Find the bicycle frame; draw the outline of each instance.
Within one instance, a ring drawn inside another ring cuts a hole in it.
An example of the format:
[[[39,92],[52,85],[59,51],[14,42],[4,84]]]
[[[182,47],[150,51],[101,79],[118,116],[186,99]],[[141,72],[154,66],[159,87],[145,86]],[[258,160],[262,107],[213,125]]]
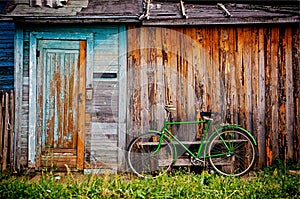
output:
[[[153,132],[160,133],[161,135],[157,148],[153,153],[154,156],[160,149],[163,141],[164,136],[165,137],[166,137],[170,140],[174,147],[175,153],[174,161],[176,161],[177,157],[177,148],[174,144],[173,140],[174,140],[190,155],[194,158],[201,159],[203,159],[213,157],[218,157],[226,155],[228,155],[232,152],[230,148],[225,142],[222,137],[221,139],[228,150],[228,154],[218,154],[207,156],[206,155],[206,149],[207,145],[209,142],[204,145],[205,139],[207,138],[207,134],[211,125],[212,121],[213,120],[209,120],[187,121],[177,121],[173,122],[166,120],[163,127],[161,131],[150,130],[149,132]],[[198,150],[196,154],[193,153],[189,148],[185,146],[185,144],[169,131],[167,127],[170,125],[195,124],[203,124],[201,123],[206,123],[207,125],[204,131],[204,134],[200,142]],[[257,143],[253,136],[252,137],[251,133],[241,127],[237,125],[229,124],[227,124],[226,127],[237,129],[244,131],[253,141],[256,146],[258,144]],[[211,136],[209,136],[207,140],[209,141],[212,137],[214,135],[218,133],[224,126],[223,126],[219,128],[218,128],[213,132]],[[205,146],[204,151],[204,155],[200,157],[201,151],[202,151],[204,146]]]
[[[173,122],[169,121],[165,121],[162,130],[158,132],[161,133],[162,137],[161,135],[157,148],[153,153],[154,156],[160,149],[164,137],[166,137],[171,141],[174,146],[174,150],[176,150],[176,146],[174,144],[172,140],[174,140],[188,153],[194,158],[208,158],[211,156],[207,156],[199,157],[204,145],[204,141],[210,128],[211,120],[200,120],[196,121],[177,121]],[[188,124],[186,125],[193,124],[201,124],[204,123],[208,124],[205,129],[204,132],[203,138],[201,139],[199,147],[197,152],[196,155],[187,147],[185,146],[183,142],[179,140],[176,136],[172,134],[172,132],[168,130],[167,126],[172,125],[177,125]],[[159,131],[150,130],[150,132],[157,132]],[[174,157],[174,159],[175,161],[177,157]],[[175,155],[177,152],[178,151],[175,151]],[[170,138],[171,136],[171,140]]]

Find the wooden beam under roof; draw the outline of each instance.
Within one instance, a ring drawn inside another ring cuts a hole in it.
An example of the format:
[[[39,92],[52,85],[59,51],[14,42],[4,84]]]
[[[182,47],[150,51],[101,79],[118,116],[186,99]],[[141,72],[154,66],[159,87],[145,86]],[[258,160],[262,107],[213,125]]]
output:
[[[281,3],[287,4],[290,3],[295,3],[299,4],[299,0],[263,0],[265,1],[257,0],[184,0],[184,2],[199,3],[204,3],[202,4],[209,3],[215,3],[213,4],[220,3],[261,3],[265,4],[266,3],[270,3],[274,4]],[[166,2],[179,2],[179,0],[157,0],[155,1]]]

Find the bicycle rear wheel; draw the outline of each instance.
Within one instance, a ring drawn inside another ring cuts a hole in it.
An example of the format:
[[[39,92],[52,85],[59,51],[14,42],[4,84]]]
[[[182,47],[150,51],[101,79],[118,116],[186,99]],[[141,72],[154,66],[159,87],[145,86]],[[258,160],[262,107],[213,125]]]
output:
[[[219,173],[223,175],[230,176],[240,176],[246,174],[253,166],[255,162],[256,152],[255,146],[251,138],[243,132],[237,129],[224,129],[223,131],[217,134],[212,139],[208,146],[208,150],[209,160],[212,167]]]
[[[174,161],[174,151],[173,147],[171,143],[168,139],[164,137],[161,144],[160,148],[158,149],[159,142],[162,134],[148,132],[150,133],[143,134],[134,139],[130,144],[128,148],[127,160],[130,168],[134,173],[140,177],[145,177],[150,176],[155,177],[168,171],[171,167]]]

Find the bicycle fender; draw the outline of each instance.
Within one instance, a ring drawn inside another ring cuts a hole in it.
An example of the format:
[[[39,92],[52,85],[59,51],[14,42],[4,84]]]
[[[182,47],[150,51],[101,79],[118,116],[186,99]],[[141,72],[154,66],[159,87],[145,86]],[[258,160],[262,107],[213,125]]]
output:
[[[224,128],[237,129],[243,132],[247,135],[249,136],[249,137],[253,142],[255,146],[257,146],[257,142],[256,141],[252,134],[247,130],[240,126],[235,124],[226,124],[217,129],[210,135],[208,139],[208,143],[209,143],[212,138],[219,132],[221,132]],[[207,152],[207,148],[208,144],[207,143],[204,148],[205,155]]]
[[[173,158],[174,160],[174,164],[177,160],[177,149],[175,145],[169,137],[165,135],[164,137],[169,140],[170,143],[172,144],[174,152],[174,156]],[[160,131],[154,130],[150,130],[147,132],[156,133],[160,135],[164,134]]]
[[[223,127],[227,128],[226,127],[239,129],[240,130],[242,131],[249,136],[252,140],[255,146],[257,145],[257,142],[251,132],[247,130],[239,125],[235,125],[237,124],[233,125],[227,125],[222,127],[225,128]]]
[[[237,129],[243,132],[250,137],[253,142],[255,146],[256,144],[257,146],[257,142],[254,137],[251,133],[252,132],[250,132],[239,125],[235,124],[226,124],[224,125],[213,132],[213,133],[209,138],[209,140],[216,134],[224,129],[228,128],[229,129]]]

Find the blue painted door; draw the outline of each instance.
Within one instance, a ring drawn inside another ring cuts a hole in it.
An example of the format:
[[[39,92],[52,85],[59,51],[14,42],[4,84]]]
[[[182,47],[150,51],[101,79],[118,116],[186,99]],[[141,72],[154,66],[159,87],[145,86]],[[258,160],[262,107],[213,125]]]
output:
[[[83,145],[78,143],[78,138],[80,138],[83,131],[81,128],[84,123],[84,109],[79,106],[85,106],[83,97],[85,92],[85,86],[83,86],[85,78],[85,43],[77,40],[72,41],[62,40],[38,40],[38,50],[37,55],[38,59],[38,69],[37,73],[38,81],[38,121],[41,138],[41,155],[39,163],[41,167],[51,167],[60,170],[65,169],[67,164],[69,168],[74,169],[83,164],[83,153],[77,151],[82,151]]]

